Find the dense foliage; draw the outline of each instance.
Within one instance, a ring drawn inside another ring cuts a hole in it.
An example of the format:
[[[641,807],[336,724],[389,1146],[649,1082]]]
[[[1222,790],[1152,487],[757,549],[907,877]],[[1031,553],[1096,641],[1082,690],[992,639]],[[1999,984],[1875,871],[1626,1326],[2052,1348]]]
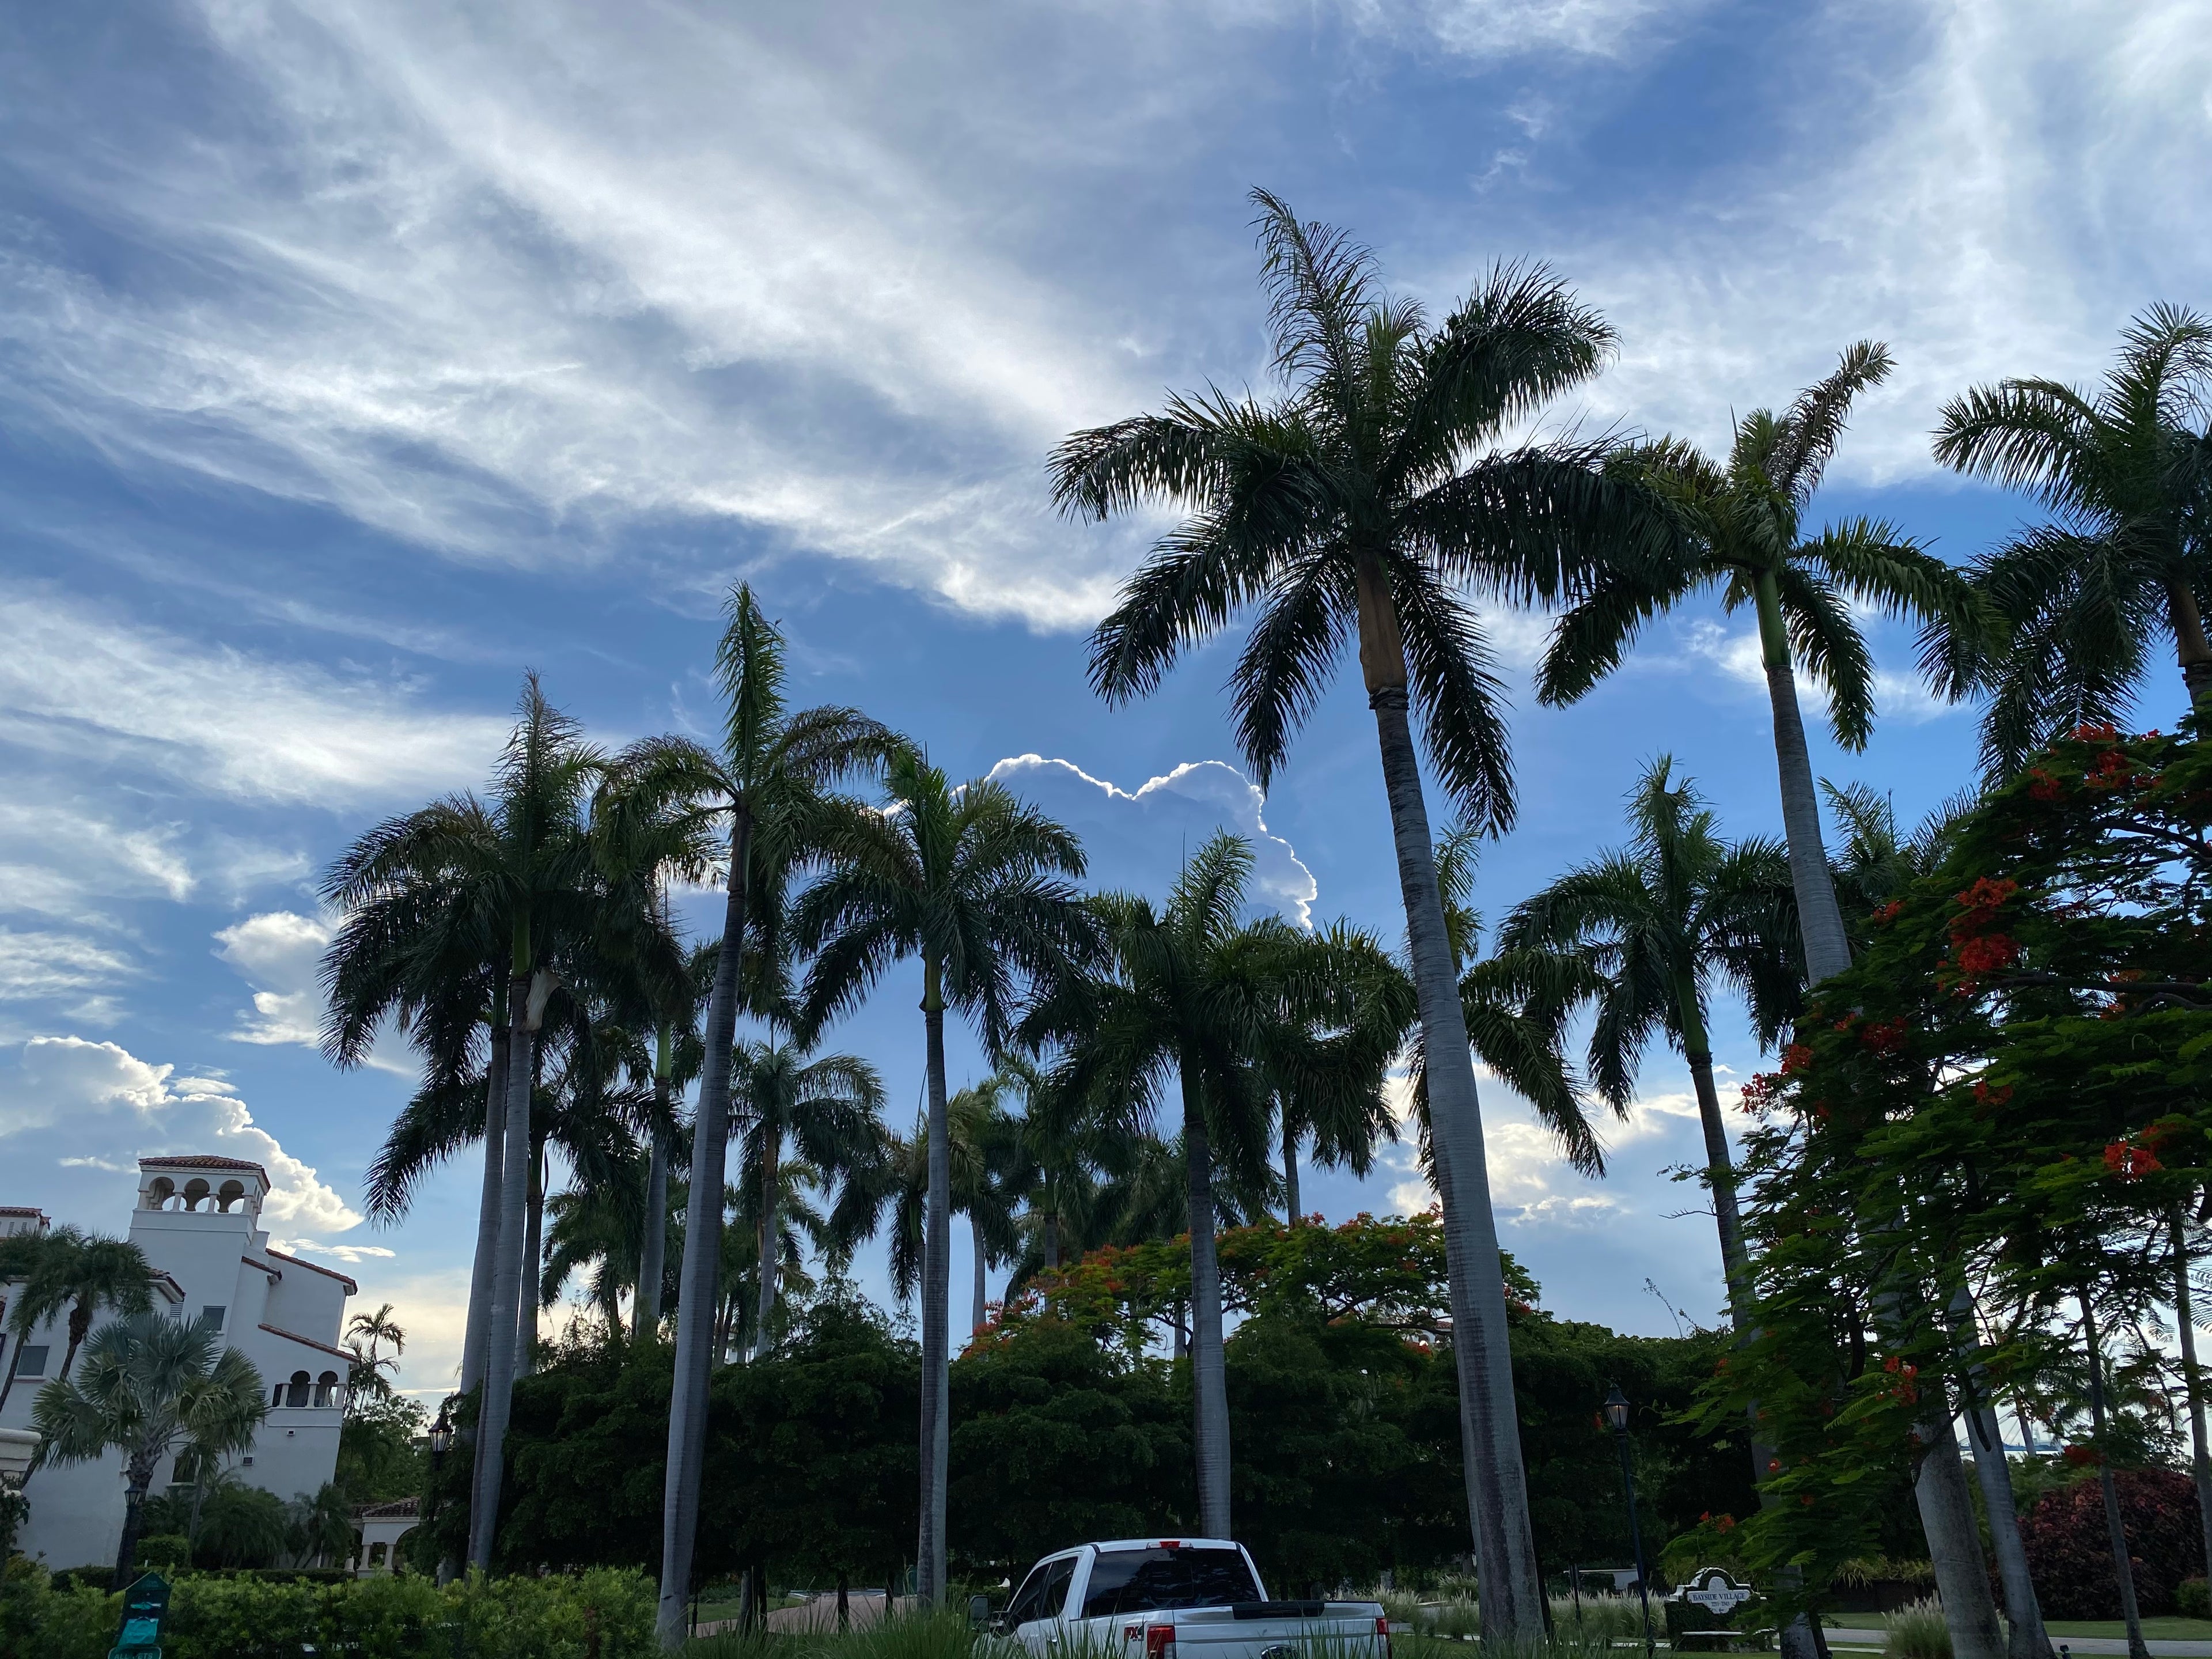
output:
[[[2121,1613],[2101,1494],[2094,1480],[2078,1480],[2042,1496],[2023,1518],[2021,1530],[2046,1616],[2059,1619],[2117,1619]],[[2188,1476],[2161,1468],[2118,1471],[2116,1479],[2142,1612],[2150,1616],[2179,1611],[2177,1591],[2182,1579],[2203,1574],[2205,1555],[2196,1495]]]

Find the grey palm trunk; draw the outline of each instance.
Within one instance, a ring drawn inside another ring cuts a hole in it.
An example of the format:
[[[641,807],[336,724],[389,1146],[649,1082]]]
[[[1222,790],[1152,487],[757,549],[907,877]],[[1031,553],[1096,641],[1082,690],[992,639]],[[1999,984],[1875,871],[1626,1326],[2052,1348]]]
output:
[[[1816,789],[1775,580],[1763,574],[1755,583],[1763,659],[1770,692],[1783,817],[1809,985],[1816,987],[1850,967],[1850,949],[1822,842]],[[1963,1468],[1951,1422],[1946,1413],[1915,1478],[1916,1497],[1942,1600],[1956,1659],[1997,1659],[2003,1650]]]
[[[633,1307],[634,1335],[642,1338],[657,1332],[660,1320],[661,1291],[665,1269],[669,1156],[667,1122],[670,1088],[664,1061],[655,1078],[655,1118],[651,1137],[639,1272]]]
[[[2088,1368],[2089,1397],[2097,1451],[2100,1485],[2107,1524],[2108,1540],[2128,1641],[2130,1659],[2150,1659],[2142,1626],[2131,1555],[2110,1460],[2105,1454],[2106,1416],[2101,1351],[2094,1311],[2086,1291],[2079,1297]]]
[[[927,1078],[927,1184],[921,1281],[922,1367],[919,1433],[920,1507],[916,1557],[917,1593],[925,1605],[940,1605],[945,1596],[946,1565],[945,1523],[949,1449],[949,1314],[950,1146],[940,971],[937,963],[924,959]]]
[[[1302,1218],[1301,1198],[1297,1149],[1298,1131],[1286,1121],[1283,1137],[1284,1175],[1286,1224],[1292,1226],[1299,1225]]]
[[[755,1326],[751,1352],[755,1358],[766,1355],[770,1346],[769,1322],[776,1305],[779,1278],[775,1249],[779,1220],[781,1130],[764,1125],[762,1131],[763,1139],[762,1209],[759,1224]]]
[[[2010,1659],[2050,1659],[2052,1650],[2019,1527],[2008,1466],[1985,1367],[1970,1358],[1962,1389],[1961,1414],[1966,1425],[1977,1482],[1983,1497],[1992,1552],[1997,1565],[2006,1619],[2007,1652]],[[1959,1350],[1971,1357],[1979,1346],[1973,1299],[1963,1282],[1954,1291],[1948,1312]]]
[[[1211,1190],[1212,1158],[1203,1106],[1203,1083],[1186,1064],[1182,1073],[1187,1179],[1187,1215],[1191,1246],[1191,1356],[1194,1402],[1194,1439],[1201,1532],[1210,1539],[1231,1539],[1230,1425],[1226,1402],[1221,1294]]]
[[[2212,1451],[2209,1451],[2202,1376],[2198,1364],[2191,1291],[2189,1280],[2185,1217],[2179,1204],[2172,1207],[2169,1217],[2173,1244],[2176,1324],[2181,1352],[2185,1396],[2191,1428],[2192,1477],[2197,1499],[2204,1540],[2208,1583],[2212,1581]]]
[[[1461,1408],[1465,1479],[1482,1591],[1480,1617],[1485,1640],[1535,1640],[1542,1635],[1545,1611],[1527,1502],[1525,1472],[1516,1411],[1502,1275],[1472,1057],[1437,880],[1401,667],[1399,682],[1371,690],[1425,1051],[1432,1143],[1443,1207]],[[1370,655],[1363,636],[1363,662]]]
[[[724,929],[707,1011],[678,1306],[678,1327],[664,1502],[663,1563],[655,1628],[664,1649],[677,1650],[686,1641],[686,1616],[696,1536],[710,1372],[716,1356],[716,1323],[732,1049],[737,1014],[738,969],[744,936],[751,821],[743,811],[734,813]]]
[[[525,1243],[522,1261],[523,1278],[515,1336],[514,1376],[526,1377],[534,1372],[540,1310],[538,1269],[542,1258],[543,1221],[545,1197],[545,1149],[542,1135],[538,1139],[530,1156]]]
[[[520,971],[510,977],[508,990],[509,1030],[507,1107],[501,1152],[501,1212],[485,1344],[484,1382],[480,1401],[470,1522],[469,1565],[489,1571],[503,1481],[503,1444],[510,1407],[516,1350],[514,1336],[526,1271],[524,1252],[532,1148],[531,1116],[534,1035],[531,977]]]
[[[974,1268],[971,1294],[971,1334],[982,1329],[987,1322],[988,1311],[987,1277],[988,1262],[981,1221],[971,1214],[970,1220]]]
[[[487,1077],[483,1175],[459,1388],[464,1395],[477,1388],[483,1379],[486,1333],[489,1329],[500,1218],[509,1032],[505,1023],[506,995],[503,989],[495,1000]]]

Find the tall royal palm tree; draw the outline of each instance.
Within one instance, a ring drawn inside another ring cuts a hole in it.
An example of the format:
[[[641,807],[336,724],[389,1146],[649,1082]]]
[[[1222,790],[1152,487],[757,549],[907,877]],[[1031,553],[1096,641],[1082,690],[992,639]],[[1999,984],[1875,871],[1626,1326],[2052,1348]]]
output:
[[[120,1592],[131,1582],[146,1492],[163,1461],[182,1453],[198,1468],[248,1448],[267,1411],[262,1377],[241,1352],[222,1346],[218,1333],[196,1322],[140,1311],[106,1325],[88,1340],[84,1369],[74,1380],[58,1377],[43,1387],[33,1403],[33,1425],[41,1437],[32,1468],[90,1462],[115,1449],[123,1454],[126,1504],[112,1589]]]
[[[99,1310],[104,1308],[128,1316],[147,1313],[152,1306],[153,1270],[137,1245],[65,1225],[32,1241],[23,1264],[22,1287],[13,1296],[8,1320],[17,1356],[24,1341],[40,1326],[66,1311],[66,1347],[58,1378],[65,1379]],[[0,1406],[3,1406],[15,1376],[15,1358],[11,1358],[5,1381],[0,1383]]]
[[[2119,723],[2149,675],[2150,653],[2162,635],[2174,648],[2188,701],[2201,717],[2212,705],[2212,652],[2203,617],[2212,601],[2212,318],[2163,303],[2138,316],[2124,333],[2119,359],[2094,397],[2051,379],[2017,379],[1972,390],[1944,407],[1935,444],[1936,458],[1961,471],[2031,493],[2053,517],[1976,560],[1972,580],[1995,615],[1995,635],[1956,631],[1934,651],[1954,690],[1988,693],[1982,737],[1984,764],[2000,779],[2011,777],[2036,750],[2078,724]]]
[[[498,1214],[482,1346],[483,1387],[477,1415],[469,1563],[488,1569],[503,1480],[504,1442],[524,1305],[535,1306],[535,1279],[527,1256],[532,1170],[539,1146],[530,1126],[538,1068],[537,1039],[550,1000],[561,984],[560,964],[592,930],[598,886],[586,825],[586,806],[605,764],[572,720],[550,705],[534,673],[526,677],[514,726],[485,804],[466,796],[441,801],[371,830],[325,877],[324,896],[348,916],[347,928],[399,911],[385,945],[342,932],[325,962],[337,1039],[373,996],[341,997],[349,963],[406,965],[386,970],[417,1006],[430,1000],[422,986],[449,980],[426,966],[487,957],[502,971],[507,1043],[503,1103],[488,1103],[486,1124],[499,1123]]]
[[[966,1014],[994,1057],[1008,1044],[1027,988],[1073,973],[1092,947],[1093,927],[1068,878],[1082,874],[1085,861],[1076,836],[996,783],[979,779],[957,787],[916,751],[902,750],[890,764],[884,810],[843,813],[823,829],[824,872],[795,902],[791,934],[799,950],[813,954],[806,981],[804,1025],[810,1032],[858,1003],[895,962],[918,957],[921,968],[927,1090],[928,1211],[924,1249],[920,1526],[916,1558],[919,1593],[926,1601],[942,1601],[945,1583],[945,1512],[948,1431],[950,1149],[944,1027],[948,1009]]]
[[[1808,534],[1802,520],[1860,393],[1887,378],[1893,362],[1882,343],[1864,340],[1844,351],[1837,371],[1803,392],[1781,415],[1759,409],[1737,422],[1728,459],[1716,462],[1680,441],[1662,440],[1616,457],[1615,471],[1639,476],[1665,498],[1685,534],[1672,568],[1624,568],[1607,573],[1558,621],[1537,677],[1540,699],[1553,705],[1576,702],[1619,665],[1646,622],[1715,586],[1727,611],[1753,610],[1770,698],[1785,834],[1810,977],[1816,984],[1848,967],[1850,957],[1822,844],[1816,788],[1797,698],[1799,665],[1826,691],[1836,741],[1856,751],[1869,740],[1875,707],[1873,659],[1850,611],[1852,601],[1970,635],[1982,614],[1962,578],[1887,523],[1862,518]]]
[[[1366,1033],[1377,1023],[1354,1003],[1354,992],[1389,983],[1387,953],[1352,930],[1310,934],[1272,917],[1252,922],[1243,917],[1254,860],[1248,842],[1220,832],[1194,851],[1163,908],[1138,896],[1110,893],[1092,900],[1108,945],[1108,971],[1096,981],[1070,984],[1039,1010],[1036,1028],[1066,1048],[1059,1084],[1128,1135],[1151,1132],[1170,1085],[1178,1092],[1186,1180],[1183,1218],[1191,1238],[1191,1345],[1200,1527],[1209,1537],[1231,1538],[1230,1451],[1219,1273],[1215,1250],[1217,1163],[1264,1182],[1270,1136],[1271,1087],[1322,1103],[1316,1115],[1334,1118],[1337,1099],[1359,1096],[1381,1112],[1384,1073],[1411,1010],[1377,1040],[1335,1043],[1317,1031]]]
[[[779,884],[805,854],[806,837],[824,791],[884,758],[895,742],[887,729],[854,709],[830,706],[795,712],[787,706],[783,636],[761,609],[749,585],[739,584],[730,595],[715,665],[724,704],[721,733],[714,748],[669,738],[635,746],[624,756],[645,790],[681,800],[726,833],[726,902],[702,1036],[700,1082],[693,1122],[690,1185],[694,1191],[720,1192],[725,1185],[735,1027],[741,1004],[758,998],[746,985],[749,954],[773,964],[781,953],[756,951],[763,920],[776,917],[780,907],[757,903],[756,886]],[[720,1217],[690,1217],[685,1230],[665,1496],[662,1573],[656,1628],[664,1647],[683,1643],[696,1533],[710,1371],[714,1360],[713,1311],[720,1304]]]
[[[882,1121],[884,1097],[881,1077],[869,1062],[849,1054],[834,1054],[811,1060],[799,1043],[788,1040],[742,1043],[736,1056],[735,1097],[743,1111],[741,1178],[757,1196],[757,1281],[753,1302],[752,1351],[756,1357],[769,1351],[781,1267],[772,1242],[778,1238],[787,1146],[812,1170],[816,1182],[825,1188],[870,1173],[881,1160],[885,1137]]]
[[[1503,436],[1596,373],[1613,344],[1612,331],[1542,270],[1499,267],[1443,323],[1431,328],[1419,305],[1382,294],[1369,252],[1258,191],[1279,390],[1267,399],[1209,392],[1065,441],[1052,459],[1054,495],[1063,509],[1102,517],[1160,502],[1188,514],[1134,576],[1092,641],[1092,684],[1114,702],[1152,691],[1182,650],[1218,630],[1248,605],[1260,610],[1230,680],[1240,744],[1259,782],[1268,785],[1353,635],[1377,731],[1423,1029],[1440,1064],[1432,1074],[1462,1392],[1469,1508],[1485,1589],[1484,1632],[1498,1638],[1535,1638],[1545,1619],[1515,1411],[1504,1296],[1473,1066],[1441,913],[1411,714],[1415,705],[1438,781],[1480,823],[1502,829],[1513,812],[1507,739],[1483,629],[1466,588],[1516,601],[1566,599],[1598,558],[1667,550],[1674,532],[1642,511],[1643,492],[1606,477],[1592,455],[1555,445],[1498,450]]]
[[[1775,1042],[1800,1010],[1802,979],[1795,896],[1787,854],[1778,843],[1758,838],[1732,845],[1722,839],[1715,816],[1686,779],[1676,781],[1671,758],[1662,756],[1649,766],[1628,800],[1632,844],[1571,870],[1516,907],[1500,933],[1506,951],[1553,951],[1583,957],[1598,974],[1587,1069],[1601,1094],[1620,1103],[1630,1099],[1643,1054],[1654,1038],[1662,1036],[1683,1054],[1691,1071],[1701,1123],[1731,1310],[1740,1327],[1747,1322],[1750,1285],[1731,1156],[1715,1081],[1709,1016],[1716,981],[1742,994],[1763,1044]]]

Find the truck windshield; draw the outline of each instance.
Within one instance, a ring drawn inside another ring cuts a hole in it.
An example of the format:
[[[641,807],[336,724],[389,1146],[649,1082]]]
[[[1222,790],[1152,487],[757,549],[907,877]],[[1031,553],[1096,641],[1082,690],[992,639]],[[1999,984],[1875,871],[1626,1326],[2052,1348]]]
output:
[[[1085,1592],[1083,1617],[1109,1617],[1152,1610],[1220,1606],[1259,1600],[1258,1589],[1242,1553],[1233,1548],[1153,1547],[1102,1552],[1095,1558]]]

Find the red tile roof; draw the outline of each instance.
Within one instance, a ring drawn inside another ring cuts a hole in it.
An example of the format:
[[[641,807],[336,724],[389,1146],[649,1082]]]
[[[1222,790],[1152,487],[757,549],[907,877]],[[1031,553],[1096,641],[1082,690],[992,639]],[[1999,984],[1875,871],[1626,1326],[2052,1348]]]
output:
[[[337,1357],[350,1363],[356,1357],[347,1350],[263,1322],[259,1326],[260,1329]]]
[[[359,1520],[398,1519],[416,1517],[420,1514],[420,1498],[410,1497],[394,1501],[362,1506],[355,1510],[355,1519]]]
[[[45,1213],[42,1210],[31,1206],[0,1206],[0,1216],[20,1217],[32,1217],[45,1219]]]
[[[249,1170],[259,1175],[265,1185],[269,1182],[265,1170],[257,1163],[210,1154],[143,1157],[138,1161],[141,1168],[182,1168]]]
[[[349,1276],[336,1270],[292,1256],[272,1249],[264,1249],[264,1254],[276,1260],[285,1261],[337,1279],[345,1285],[348,1295],[357,1294],[359,1290],[358,1283]]]

